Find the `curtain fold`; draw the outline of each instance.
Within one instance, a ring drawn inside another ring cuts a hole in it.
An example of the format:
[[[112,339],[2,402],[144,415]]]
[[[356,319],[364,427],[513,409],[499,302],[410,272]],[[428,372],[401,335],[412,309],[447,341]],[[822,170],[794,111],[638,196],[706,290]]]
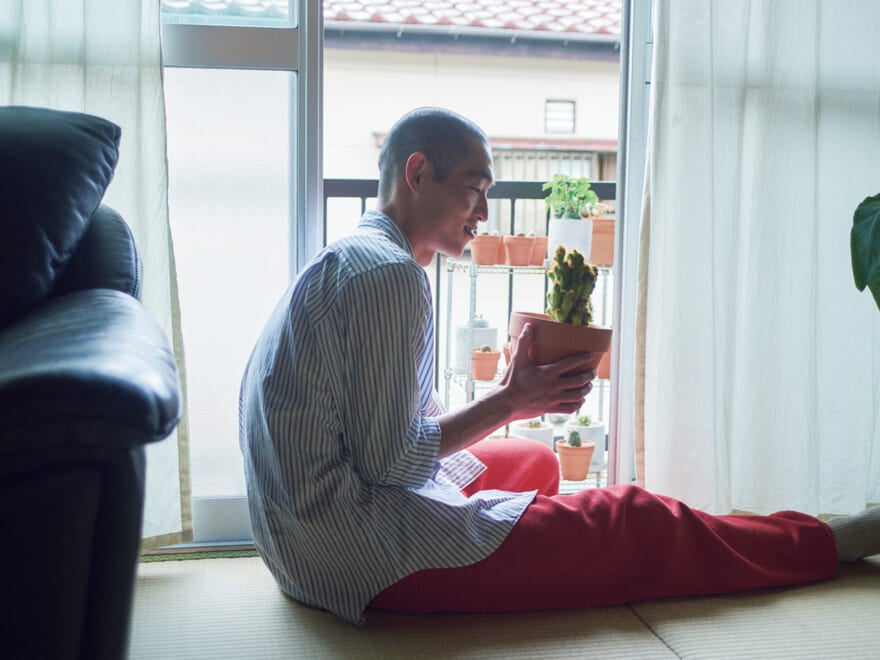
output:
[[[644,395],[643,430],[645,486],[712,512],[798,510],[813,514],[851,513],[880,500],[880,318],[870,298],[855,291],[850,268],[849,237],[853,210],[861,199],[880,190],[880,4],[869,0],[660,0],[656,1],[653,91],[642,251],[643,301],[639,314]]]
[[[176,279],[168,215],[165,116],[160,47],[159,0],[7,0],[0,5],[0,103],[43,107],[94,114],[119,124],[122,130],[119,163],[103,201],[120,212],[132,228],[144,266],[142,302],[164,329],[175,351],[185,391],[183,354]],[[191,540],[191,510],[185,417],[172,437],[147,447],[147,479],[143,534],[144,548]]]

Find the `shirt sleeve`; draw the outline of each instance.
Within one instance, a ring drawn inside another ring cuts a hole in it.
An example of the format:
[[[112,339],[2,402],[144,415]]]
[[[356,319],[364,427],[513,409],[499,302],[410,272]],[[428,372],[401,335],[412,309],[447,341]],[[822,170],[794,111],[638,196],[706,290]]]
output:
[[[432,312],[426,276],[416,264],[398,263],[385,265],[360,274],[347,284],[343,299],[348,331],[344,341],[345,389],[344,438],[354,466],[360,476],[372,484],[419,487],[435,472],[440,439],[440,425],[435,418],[424,415],[420,404],[422,384],[433,387],[433,383],[420,382],[433,375],[418,372],[425,352],[432,350],[427,344],[426,332]]]

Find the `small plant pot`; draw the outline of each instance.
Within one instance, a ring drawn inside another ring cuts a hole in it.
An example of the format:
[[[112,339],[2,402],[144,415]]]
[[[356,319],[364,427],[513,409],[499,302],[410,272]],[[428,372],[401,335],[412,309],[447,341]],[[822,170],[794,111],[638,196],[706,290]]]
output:
[[[543,266],[547,255],[548,237],[544,236],[536,236],[530,260],[530,265],[537,266]]]
[[[475,380],[486,381],[490,381],[494,379],[497,373],[498,364],[501,352],[496,350],[488,351],[474,350],[472,353],[472,375]]]
[[[606,432],[604,423],[596,422],[588,426],[583,426],[570,422],[565,425],[565,437],[567,438],[572,431],[577,431],[584,445],[591,442],[595,447],[591,459],[589,468],[589,472],[601,472],[605,467]]]
[[[523,437],[539,441],[551,449],[554,449],[554,428],[551,424],[544,422],[540,422],[540,425],[535,427],[528,426],[528,422],[516,422],[511,425],[511,434],[517,437]]]
[[[499,241],[495,261],[496,264],[502,265],[506,263],[506,249],[504,244],[503,237],[499,237],[503,240]]]
[[[454,372],[458,374],[466,374],[470,369],[470,358],[472,351],[485,345],[492,346],[498,346],[498,327],[477,327],[469,328],[465,325],[457,327],[456,331]],[[470,345],[468,341],[469,335],[471,339]]]
[[[498,252],[502,245],[502,237],[499,235],[478,235],[471,240],[469,244],[472,260],[479,265],[493,265],[499,263],[497,260]]]
[[[583,481],[587,476],[592,458],[595,448],[595,444],[588,441],[583,441],[582,447],[572,447],[568,445],[567,440],[561,439],[556,442],[556,447],[561,469],[561,475],[564,480],[575,481]]]
[[[598,266],[609,267],[613,265],[614,243],[615,222],[613,217],[595,217],[591,219],[593,224],[590,257],[590,262]]]
[[[613,330],[597,325],[578,326],[556,321],[547,315],[538,313],[514,311],[511,315],[509,325],[509,334],[511,342],[511,350],[515,350],[516,341],[527,321],[533,326],[532,342],[530,347],[529,356],[535,365],[542,365],[557,361],[569,355],[589,351],[593,353],[592,360],[588,363],[587,368],[597,369],[602,357],[609,350]]]
[[[505,264],[512,266],[529,266],[535,241],[535,237],[521,236],[504,236],[503,241],[505,252]]]

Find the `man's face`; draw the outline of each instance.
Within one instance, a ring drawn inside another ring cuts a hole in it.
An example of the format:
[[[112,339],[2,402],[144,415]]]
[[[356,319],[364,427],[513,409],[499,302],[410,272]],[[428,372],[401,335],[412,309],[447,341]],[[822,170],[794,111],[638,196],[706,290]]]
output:
[[[433,180],[433,167],[429,168],[430,173],[428,185],[424,187],[420,200],[422,212],[426,215],[426,245],[434,252],[439,252],[451,257],[459,257],[468,243],[478,232],[478,224],[488,219],[487,192],[494,183],[491,156],[486,146],[478,140],[472,140],[468,157],[453,168],[442,182]]]

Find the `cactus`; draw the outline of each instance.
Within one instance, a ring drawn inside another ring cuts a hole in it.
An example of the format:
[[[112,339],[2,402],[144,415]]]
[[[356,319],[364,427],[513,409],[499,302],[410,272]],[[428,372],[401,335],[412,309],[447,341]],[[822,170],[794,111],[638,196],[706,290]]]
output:
[[[581,447],[582,443],[580,435],[578,431],[572,430],[569,434],[567,440],[568,445],[572,447]]]
[[[590,298],[595,286],[598,273],[597,267],[586,262],[584,257],[576,248],[569,251],[561,244],[555,251],[548,275],[553,284],[547,295],[548,306],[547,314],[556,321],[577,325],[588,325],[592,320],[592,306]]]

